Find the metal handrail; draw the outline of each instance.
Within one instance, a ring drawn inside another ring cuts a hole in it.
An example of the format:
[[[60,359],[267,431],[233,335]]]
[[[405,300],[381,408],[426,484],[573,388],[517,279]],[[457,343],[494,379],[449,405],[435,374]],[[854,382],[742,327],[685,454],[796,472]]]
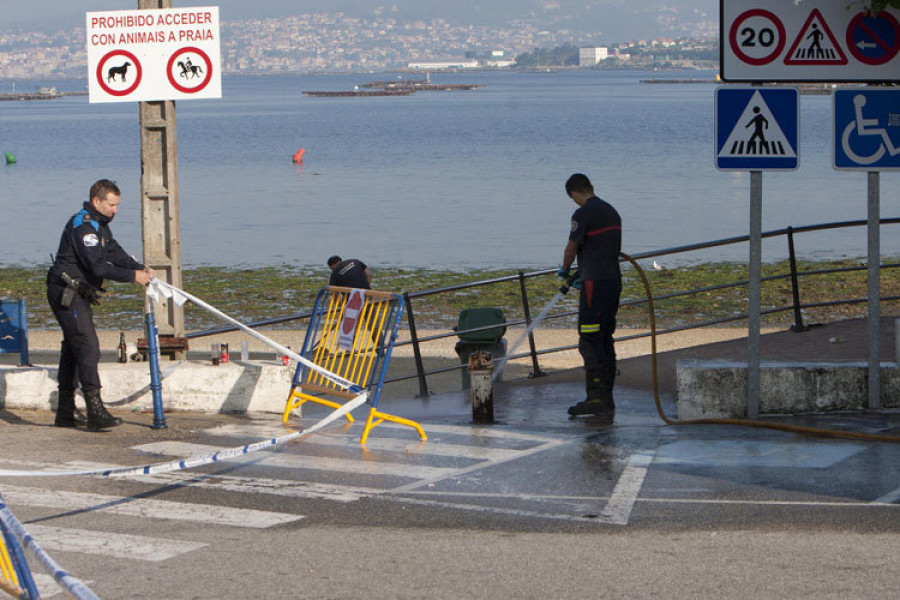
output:
[[[808,277],[823,274],[866,270],[868,267],[848,267],[797,271],[793,242],[793,234],[867,225],[866,220],[855,220],[795,227],[791,226],[761,233],[762,237],[788,236],[790,272],[762,277],[763,282],[791,278],[793,302],[789,305],[774,307],[760,311],[762,316],[793,310],[795,314],[795,322],[791,329],[799,334],[807,329],[802,322],[801,309],[867,302],[866,298],[804,304],[799,300],[799,276]],[[412,308],[412,299],[510,281],[555,274],[556,269],[546,269],[526,274],[520,271],[517,276],[507,276],[405,294],[407,305],[411,339],[396,345],[413,345],[416,359],[416,374],[387,378],[384,383],[395,382],[419,378],[419,396],[428,397],[427,376],[466,368],[465,364],[450,366],[424,371],[420,347],[421,343],[446,338],[461,333],[493,328],[494,325],[443,334],[434,334],[421,338],[417,338]],[[632,259],[639,260],[711,248],[749,241],[749,234],[705,242],[633,254]],[[531,344],[530,351],[506,356],[505,361],[531,356],[533,366],[532,378],[545,374],[540,369],[537,357],[545,354],[576,349],[578,345],[571,345],[539,350],[535,348],[533,337],[529,335]],[[658,335],[723,324],[750,318],[747,312],[730,316],[656,331]],[[723,289],[749,285],[749,279],[712,286],[660,295],[654,299],[660,301]],[[523,283],[521,289],[524,320],[506,321],[507,327],[522,324],[530,325],[527,293]],[[577,310],[546,315],[545,321],[573,316]],[[620,306],[632,306],[649,302],[646,298],[625,300]],[[649,337],[650,332],[617,338],[621,341]],[[886,218],[879,220],[881,224],[900,224],[900,218]],[[881,296],[881,302],[900,299],[896,296]],[[900,265],[895,263],[885,263],[880,268],[894,268]]]
[[[497,328],[496,324],[461,330],[450,330],[445,333],[433,333],[419,338],[417,331],[412,300],[502,283],[519,282],[524,318],[505,321],[504,326],[531,325],[528,297],[524,282],[528,279],[556,274],[556,269],[544,269],[526,273],[520,270],[517,274],[435,288],[403,293],[410,339],[395,343],[395,347],[413,345],[416,373],[387,378],[385,384],[418,378],[421,396],[428,396],[427,376],[466,368],[465,363],[425,371],[422,359],[421,344],[469,333]],[[798,333],[807,330],[802,321],[801,310],[866,302],[868,298],[859,298],[803,304],[799,297],[799,278],[826,274],[867,270],[867,266],[797,271],[793,241],[794,234],[868,225],[867,220],[851,220],[838,222],[788,227],[762,232],[762,238],[788,236],[789,272],[762,277],[763,282],[791,278],[793,295],[791,305],[772,307],[761,311],[762,316],[794,310],[795,322],[791,329]],[[632,254],[632,259],[641,260],[748,242],[750,235],[741,235],[709,241]],[[531,356],[534,378],[542,375],[537,356],[576,349],[577,345],[540,349],[536,348],[533,336],[529,336],[529,351],[507,356],[505,361]],[[711,286],[662,294],[653,298],[657,302],[730,288],[748,286],[748,279]],[[742,312],[730,316],[657,330],[659,335],[718,325],[747,319],[749,314]],[[253,322],[248,325],[254,328],[311,318],[311,313],[307,312]],[[193,338],[235,331],[237,327],[222,327],[187,334]],[[546,315],[545,321],[563,319],[578,314],[576,309]],[[648,303],[647,297],[622,301],[620,306],[635,306]],[[650,332],[616,338],[621,341],[649,337]],[[900,217],[880,219],[880,225],[900,224]],[[886,263],[881,265],[881,269],[900,268],[900,263]],[[900,300],[900,296],[881,296],[881,302]]]

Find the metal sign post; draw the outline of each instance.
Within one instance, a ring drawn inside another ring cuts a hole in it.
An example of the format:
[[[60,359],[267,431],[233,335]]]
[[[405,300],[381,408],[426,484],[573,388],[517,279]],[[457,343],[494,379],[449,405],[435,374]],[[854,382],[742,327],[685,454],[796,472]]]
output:
[[[868,360],[869,364],[868,375],[868,407],[873,410],[881,408],[880,393],[880,235],[880,176],[878,171],[867,173],[868,221],[867,225],[868,233],[868,266],[867,270],[868,284],[868,301],[867,305],[868,315],[868,337],[869,347]]]
[[[900,171],[900,135],[895,131],[899,123],[900,90],[890,88],[867,87],[837,90],[833,93],[833,126],[832,137],[833,165],[836,170],[861,171],[867,173],[868,301],[867,309],[868,335],[868,408],[875,409],[881,408],[880,363],[880,170]]]
[[[748,321],[748,376],[747,417],[756,418],[759,414],[760,370],[761,293],[761,274],[762,208],[762,171],[750,171],[750,227]]]
[[[765,89],[757,87],[730,87],[721,87],[716,90],[716,109],[715,154],[716,166],[721,170],[750,171],[750,216],[749,257],[747,417],[752,418],[759,416],[760,370],[762,228],[762,170],[791,170],[799,167],[799,93],[795,88]]]

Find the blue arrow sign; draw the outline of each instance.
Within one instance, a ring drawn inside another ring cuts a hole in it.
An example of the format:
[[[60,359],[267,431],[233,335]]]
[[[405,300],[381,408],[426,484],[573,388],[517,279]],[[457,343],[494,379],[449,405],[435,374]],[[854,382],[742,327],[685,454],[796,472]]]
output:
[[[799,167],[799,94],[796,88],[767,89],[759,87],[734,88],[730,87],[717,87],[715,104],[716,116],[715,151],[716,167],[723,170],[791,170]]]
[[[900,170],[900,89],[886,89],[860,88],[836,90],[833,95],[833,165],[835,169],[875,171],[888,170]]]

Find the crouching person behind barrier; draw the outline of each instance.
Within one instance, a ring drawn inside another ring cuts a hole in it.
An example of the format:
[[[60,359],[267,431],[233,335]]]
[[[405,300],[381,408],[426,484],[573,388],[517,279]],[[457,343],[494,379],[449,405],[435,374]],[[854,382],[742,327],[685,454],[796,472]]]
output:
[[[100,395],[101,385],[98,368],[100,352],[99,342],[93,320],[92,306],[99,303],[105,279],[147,285],[153,273],[125,252],[113,238],[109,225],[118,211],[121,193],[115,182],[103,179],[94,183],[81,210],[69,219],[62,234],[58,251],[47,276],[47,296],[49,304],[63,332],[58,375],[59,401],[54,425],[61,427],[74,427],[80,423],[75,411],[74,394],[79,382],[85,399],[88,430],[98,430],[118,425],[123,421],[107,412]]]

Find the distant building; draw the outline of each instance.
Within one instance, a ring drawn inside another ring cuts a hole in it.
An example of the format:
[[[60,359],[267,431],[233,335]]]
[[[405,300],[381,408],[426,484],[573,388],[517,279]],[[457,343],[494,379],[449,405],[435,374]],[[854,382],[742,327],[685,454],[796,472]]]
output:
[[[586,47],[579,49],[579,66],[586,67],[593,66],[608,58],[608,49],[605,47]]]
[[[456,60],[458,61],[411,62],[406,65],[410,69],[425,70],[456,69],[473,68],[479,67],[479,62],[476,60]]]

